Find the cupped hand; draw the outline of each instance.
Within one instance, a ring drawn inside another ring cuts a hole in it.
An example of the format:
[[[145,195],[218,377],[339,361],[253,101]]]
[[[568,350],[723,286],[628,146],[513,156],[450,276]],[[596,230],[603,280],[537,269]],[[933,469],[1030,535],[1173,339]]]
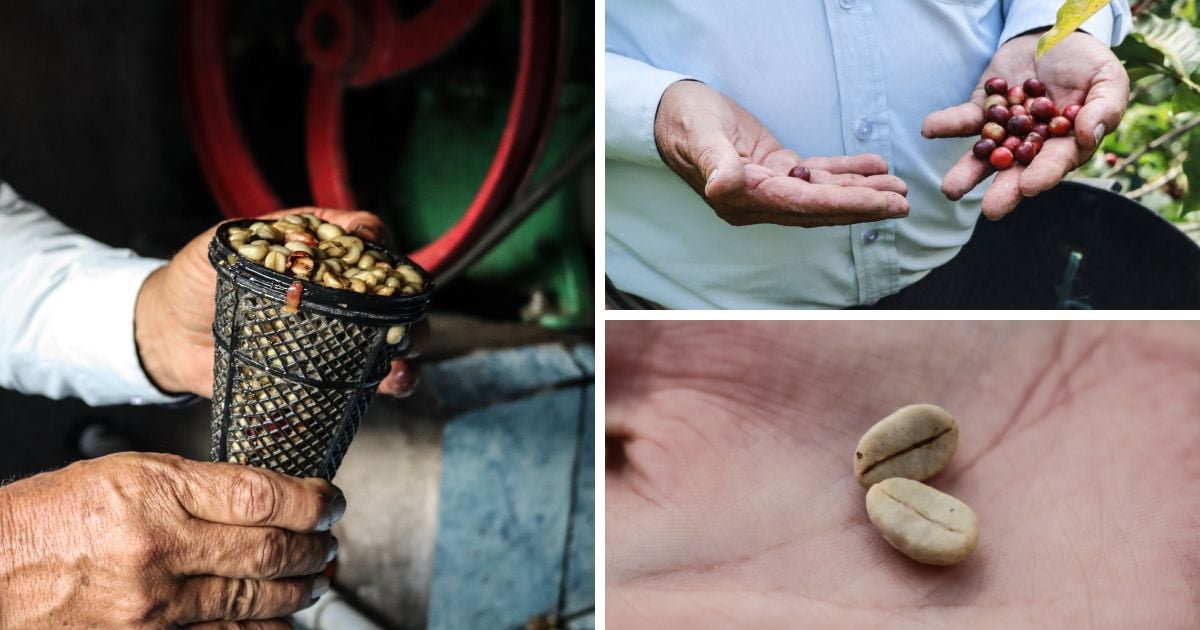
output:
[[[164,267],[156,271],[147,278],[138,297],[135,315],[135,329],[139,354],[147,373],[158,387],[169,392],[189,392],[211,399],[213,382],[213,347],[212,326],[215,308],[216,275],[208,259],[208,246],[216,231],[215,225],[191,241]],[[368,212],[315,208],[300,208],[263,215],[264,219],[276,219],[287,214],[311,212],[323,220],[341,225],[346,231],[372,241],[381,241],[387,230],[378,216]],[[410,394],[417,381],[417,368],[405,356],[415,356],[416,347],[427,335],[427,323],[423,321],[410,332],[410,343],[402,353],[406,355],[393,360],[391,373],[379,385],[379,392],[399,396]]]
[[[338,549],[328,529],[346,510],[341,492],[324,480],[294,478],[261,469],[230,464],[193,462],[175,456],[126,453],[85,461],[7,485],[0,493],[0,628],[170,628],[228,620],[261,620],[255,627],[288,628],[281,618],[307,606],[329,587],[328,579],[319,575]]]
[[[1105,134],[1116,128],[1125,112],[1129,98],[1129,79],[1122,64],[1106,45],[1088,33],[1076,32],[1069,35],[1040,59],[1036,59],[1037,34],[1016,37],[1002,45],[981,77],[968,103],[931,113],[923,123],[922,134],[928,138],[978,136],[985,120],[982,106],[986,97],[983,84],[990,77],[1004,78],[1010,86],[1022,84],[1026,79],[1037,78],[1045,84],[1048,95],[1061,110],[1072,103],[1082,105],[1074,124],[1074,135],[1047,139],[1042,149],[1029,166],[1015,165],[998,173],[983,198],[982,211],[987,218],[996,220],[1010,213],[1024,196],[1033,196],[1056,186],[1067,174],[1087,161],[1098,147]],[[951,200],[959,199],[989,176],[994,170],[989,164],[977,159],[968,151],[946,174],[942,182],[942,191]]]
[[[882,156],[867,154],[852,156],[802,158],[794,151],[786,149],[748,112],[709,86],[694,81],[682,81],[672,84],[662,95],[655,121],[655,139],[664,162],[705,200],[721,219],[735,226],[763,223],[807,227],[852,224],[908,216],[907,185],[898,178],[887,174],[889,168]],[[787,176],[794,166],[806,166],[811,172],[810,182]]]
[[[1200,618],[1200,421],[1200,327],[1196,323],[886,322],[609,322],[607,327],[606,478],[607,623],[618,628],[1071,628],[1194,627]],[[979,516],[979,544],[970,558],[952,568],[919,565],[891,548],[869,522],[852,457],[862,433],[881,417],[914,401],[940,404],[956,416],[960,431],[959,448],[947,468],[927,483],[968,503]]]

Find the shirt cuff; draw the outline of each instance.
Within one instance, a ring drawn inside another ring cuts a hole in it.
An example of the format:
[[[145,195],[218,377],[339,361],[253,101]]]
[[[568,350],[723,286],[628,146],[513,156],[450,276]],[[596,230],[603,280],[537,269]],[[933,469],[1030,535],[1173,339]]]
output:
[[[673,83],[691,78],[686,75],[656,68],[645,63],[616,54],[605,52],[605,119],[606,159],[618,159],[646,165],[663,165],[654,138],[654,122],[660,100],[665,90]]]
[[[63,353],[59,358],[68,368],[75,395],[92,405],[121,404],[160,404],[184,402],[189,396],[172,396],[158,389],[150,380],[140,362],[134,334],[134,320],[137,297],[144,282],[151,273],[167,263],[163,260],[133,257],[131,252],[128,257],[99,257],[90,264],[81,266],[68,276],[52,299],[65,302],[57,305],[47,305],[47,310],[60,320],[46,330],[52,330],[57,338],[52,345]]]
[[[1040,0],[1030,1],[1015,1],[1011,6],[1000,39],[1001,44],[1030,30],[1053,27],[1060,3],[1056,2],[1045,2]],[[1115,27],[1117,19],[1114,15],[1114,11],[1120,12],[1120,8],[1114,8],[1111,4],[1097,12],[1085,22],[1079,28],[1111,46],[1118,44],[1125,34],[1124,29]]]

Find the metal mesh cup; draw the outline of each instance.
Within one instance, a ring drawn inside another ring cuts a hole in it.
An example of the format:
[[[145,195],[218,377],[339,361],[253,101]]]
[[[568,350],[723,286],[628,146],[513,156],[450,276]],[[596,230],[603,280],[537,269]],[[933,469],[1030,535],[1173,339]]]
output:
[[[422,319],[428,310],[433,284],[427,273],[412,262],[367,242],[364,249],[387,259],[415,266],[426,282],[424,291],[411,296],[378,296],[331,289],[305,280],[297,313],[285,311],[286,292],[298,279],[272,270],[238,256],[228,244],[228,228],[252,224],[246,220],[224,223],[209,246],[209,258],[217,272],[216,309],[213,327],[215,352],[212,425],[212,460],[264,467],[295,476],[333,478],[379,383],[388,373],[392,356],[407,343],[407,333],[396,343],[387,344],[387,332],[394,326],[408,326]]]

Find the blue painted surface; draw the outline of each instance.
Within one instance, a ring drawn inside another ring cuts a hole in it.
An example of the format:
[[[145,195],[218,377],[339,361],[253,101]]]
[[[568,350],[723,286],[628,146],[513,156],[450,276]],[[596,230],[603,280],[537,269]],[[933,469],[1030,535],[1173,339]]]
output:
[[[445,429],[438,531],[429,614],[429,629],[521,628],[531,617],[555,613],[559,604],[564,552],[569,553],[564,613],[591,607],[594,597],[594,387],[590,384],[552,389],[546,386],[591,377],[593,359],[590,347],[568,349],[555,344],[467,357],[452,370],[443,365],[436,395],[460,408],[464,397],[472,401],[508,400],[469,411],[451,421]],[[580,459],[575,500],[572,506],[572,474],[578,445]],[[585,615],[571,624],[571,628],[593,628],[593,619]],[[569,549],[566,540],[568,518],[575,519]]]

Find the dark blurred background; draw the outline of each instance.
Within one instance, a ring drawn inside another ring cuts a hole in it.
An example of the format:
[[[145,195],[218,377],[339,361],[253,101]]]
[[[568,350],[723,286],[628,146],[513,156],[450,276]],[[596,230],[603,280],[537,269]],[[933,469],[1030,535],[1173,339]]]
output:
[[[592,343],[592,170],[590,162],[568,176],[533,214],[463,274],[439,286],[432,321],[433,339],[422,363],[440,375],[441,391],[427,381],[411,400],[376,402],[336,482],[354,479],[342,545],[340,586],[349,598],[385,627],[454,627],[453,617],[435,609],[435,541],[449,537],[437,512],[444,468],[442,444],[458,417],[543,394],[545,387],[591,379],[587,363],[561,361],[562,370],[546,372],[544,356],[576,355]],[[4,0],[0,2],[0,178],[71,227],[108,244],[164,259],[201,231],[224,218],[204,177],[189,133],[180,78],[180,4],[155,0],[112,2]],[[382,214],[408,252],[431,240],[458,218],[479,187],[500,136],[512,88],[521,13],[518,1],[497,1],[448,53],[422,68],[346,95],[344,134],[351,178],[359,205]],[[305,92],[311,72],[294,34],[305,2],[231,2],[226,47],[231,90],[242,129],[263,172],[285,206],[310,204],[303,151]],[[118,407],[93,409],[75,401],[53,401],[0,390],[0,419],[17,431],[0,452],[0,477],[12,480],[117,446],[207,458],[208,402],[184,409]],[[564,72],[538,176],[593,134],[593,7],[566,2]],[[523,385],[495,384],[495,396],[476,391],[467,403],[449,399],[459,366],[485,364],[492,355],[506,357],[504,364]],[[577,453],[579,406],[571,402],[562,443],[546,447]],[[534,611],[571,612],[510,600],[504,623],[528,619]],[[542,508],[574,519],[575,489],[558,503],[541,499]],[[395,2],[400,15],[414,15],[434,2]],[[391,505],[390,511],[354,505],[355,493]],[[359,443],[366,434],[391,447],[368,452]],[[499,610],[506,595],[473,596]],[[572,543],[556,539],[557,558]],[[508,409],[518,426],[524,414]],[[450,581],[465,594],[471,586]]]

